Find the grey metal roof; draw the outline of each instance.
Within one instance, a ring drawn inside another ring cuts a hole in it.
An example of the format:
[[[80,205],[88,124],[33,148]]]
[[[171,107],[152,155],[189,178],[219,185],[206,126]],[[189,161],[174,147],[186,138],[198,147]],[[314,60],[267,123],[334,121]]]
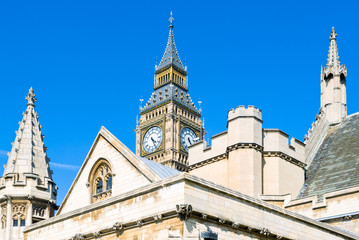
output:
[[[148,160],[148,159],[141,157],[139,157],[140,159],[141,160],[154,172],[162,179],[164,179],[178,174],[181,173],[181,172],[175,169],[168,167],[156,162]]]
[[[174,66],[177,69],[185,73],[187,72],[183,66],[178,54],[175,44],[173,33],[173,26],[171,22],[168,40],[164,54],[159,64],[156,69],[156,73],[162,71],[160,70],[165,69],[170,66]]]
[[[307,172],[307,178],[303,187],[303,193],[300,197],[304,197],[316,195],[320,197],[325,193],[352,187],[359,185],[359,113],[347,117],[340,125],[332,126],[329,130],[323,142],[317,152]]]
[[[201,115],[201,112],[195,106],[190,96],[187,92],[187,91],[181,88],[174,84],[167,84],[155,90],[152,94],[146,105],[142,108],[141,107],[140,113],[142,113],[157,106],[165,103],[172,100],[185,107],[200,115]]]

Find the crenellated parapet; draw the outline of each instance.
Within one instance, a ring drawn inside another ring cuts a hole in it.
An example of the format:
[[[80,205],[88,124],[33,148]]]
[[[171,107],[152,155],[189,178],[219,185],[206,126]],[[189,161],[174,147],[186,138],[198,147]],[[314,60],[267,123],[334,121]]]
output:
[[[247,109],[244,105],[241,105],[236,108],[228,111],[227,119],[228,117],[228,122],[237,119],[235,118],[246,117],[253,117],[261,121],[262,121],[262,111],[254,106],[249,105]]]
[[[278,129],[263,129],[263,141],[264,145],[263,156],[266,157],[279,157],[301,168],[305,168],[305,144],[299,140],[293,137],[289,140],[289,135],[282,131]]]
[[[262,194],[285,194],[290,193],[297,194],[304,181],[305,155],[305,144],[299,140],[294,138],[289,139],[289,135],[278,129],[263,129],[262,124],[262,114],[261,110],[253,106],[246,107],[240,106],[228,112],[227,131],[214,135],[211,139],[212,144],[209,148],[204,140],[192,145],[189,149],[189,171],[195,175],[208,179],[217,183],[253,196],[258,196]]]

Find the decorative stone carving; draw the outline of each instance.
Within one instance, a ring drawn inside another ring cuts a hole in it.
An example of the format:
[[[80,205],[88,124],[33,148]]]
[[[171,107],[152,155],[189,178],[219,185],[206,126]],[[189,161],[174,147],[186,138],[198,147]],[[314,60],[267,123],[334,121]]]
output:
[[[208,214],[202,214],[202,218],[206,220],[208,216],[206,215]]]
[[[159,221],[162,220],[163,217],[162,214],[155,214],[153,217],[153,218],[155,221]]]
[[[260,232],[261,235],[268,236],[270,235],[270,233],[269,229],[265,228],[262,228]]]
[[[189,204],[178,204],[180,205],[176,205],[176,210],[178,217],[182,220],[187,220],[188,218],[191,214],[193,210],[191,205]]]
[[[113,225],[112,229],[113,229],[117,232],[123,229],[123,224],[119,222],[117,222]]]
[[[226,220],[224,219],[219,218],[218,221],[219,223],[224,224],[225,224]]]
[[[142,220],[138,220],[137,219],[136,224],[138,227],[142,227],[143,225],[143,221]]]
[[[81,234],[74,234],[76,235],[72,237],[71,240],[84,240],[84,236]]]
[[[350,220],[352,220],[354,218],[350,215],[348,215],[343,218],[343,219],[347,221]]]
[[[236,222],[233,222],[232,225],[232,227],[237,228],[239,228],[240,224]]]

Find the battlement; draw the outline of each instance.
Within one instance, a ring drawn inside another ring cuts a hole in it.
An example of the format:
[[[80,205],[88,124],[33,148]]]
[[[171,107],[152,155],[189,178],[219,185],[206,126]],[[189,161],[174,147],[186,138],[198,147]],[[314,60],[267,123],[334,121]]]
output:
[[[290,158],[301,161],[296,163],[304,166],[305,154],[305,144],[296,138],[291,138],[289,141],[289,135],[282,131],[278,129],[263,129],[263,134],[264,152],[268,154],[279,152],[284,154]]]
[[[250,105],[249,105],[247,109],[245,106],[241,105],[234,109],[229,110],[227,115],[228,121],[241,117],[253,117],[258,119],[258,120],[262,121],[262,111],[254,106]]]

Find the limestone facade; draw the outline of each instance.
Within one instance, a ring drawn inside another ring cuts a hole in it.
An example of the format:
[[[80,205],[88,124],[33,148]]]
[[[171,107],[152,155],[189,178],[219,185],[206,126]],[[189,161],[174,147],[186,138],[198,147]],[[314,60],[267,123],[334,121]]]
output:
[[[305,145],[297,139],[293,138],[289,141],[287,134],[277,129],[262,129],[262,112],[253,106],[246,107],[240,106],[228,112],[227,131],[216,135],[212,137],[212,145],[208,148],[206,142],[202,141],[189,147],[189,165],[190,173],[257,198],[262,194],[279,195],[298,192],[304,183],[305,151]]]
[[[89,206],[78,209],[35,224],[25,230],[25,239],[154,239],[192,239],[200,240],[203,233],[210,231],[217,233],[218,239],[332,239],[358,239],[354,235],[308,218],[291,212],[248,196],[185,173],[162,180]]]

